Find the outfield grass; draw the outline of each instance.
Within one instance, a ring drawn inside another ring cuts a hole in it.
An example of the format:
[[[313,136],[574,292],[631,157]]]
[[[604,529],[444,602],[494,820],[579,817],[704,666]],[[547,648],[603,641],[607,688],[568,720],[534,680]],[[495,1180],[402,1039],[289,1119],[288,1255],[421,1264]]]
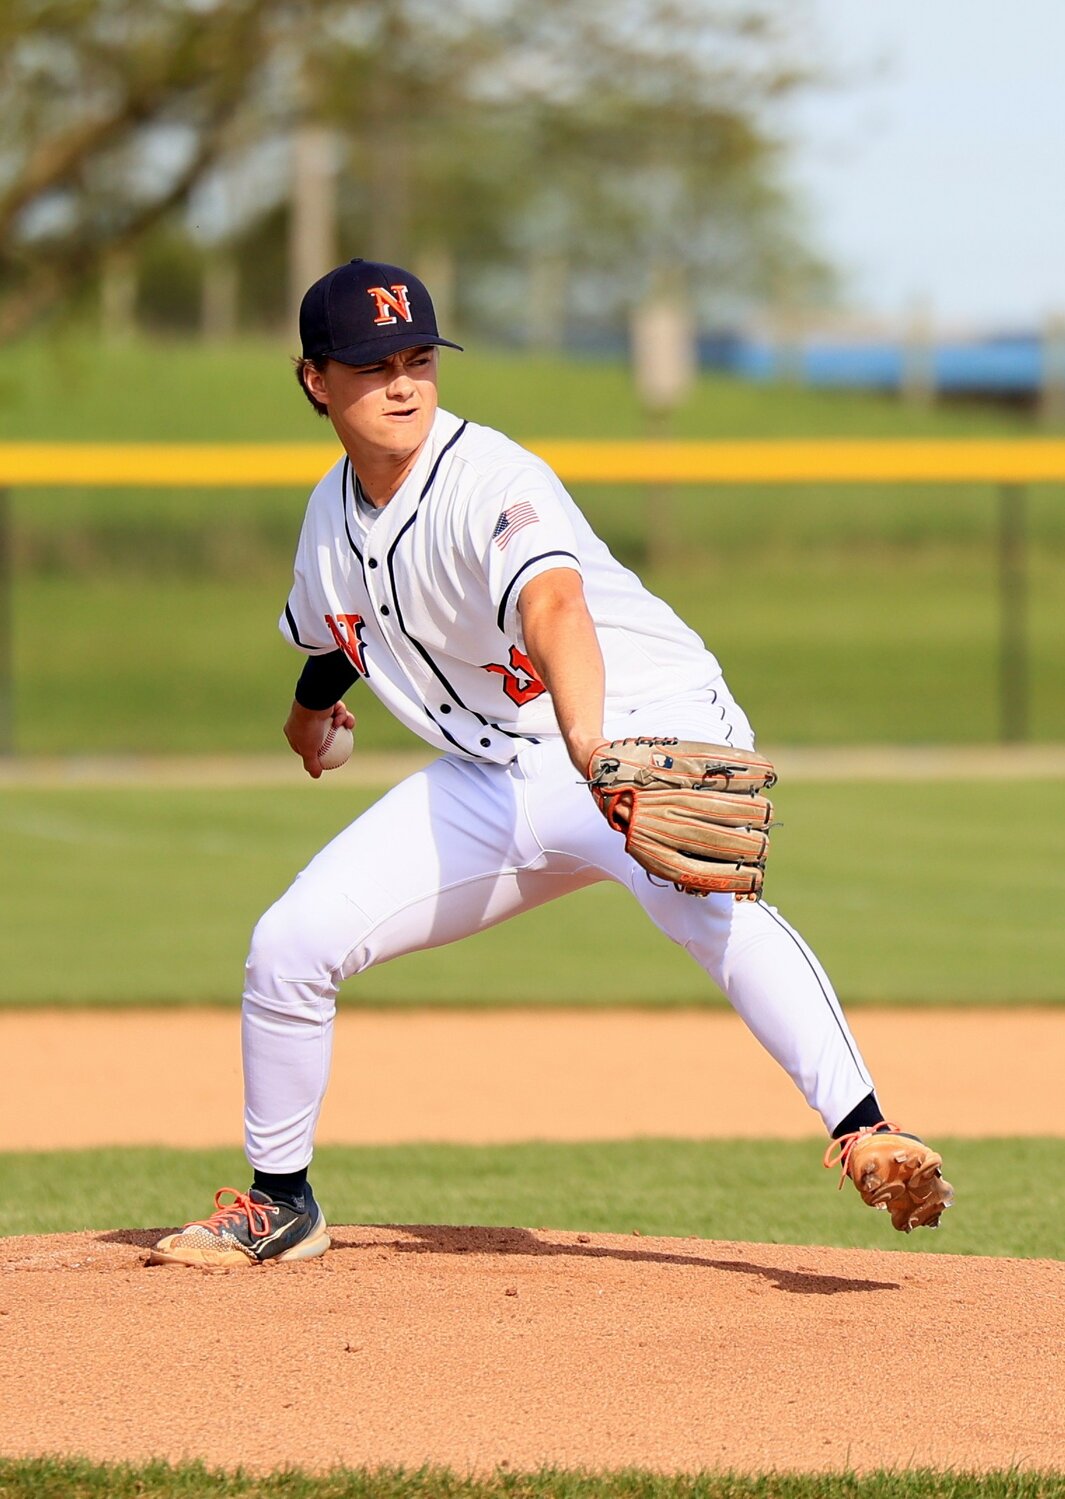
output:
[[[988,485],[920,486],[683,487],[670,493],[676,560],[656,570],[647,566],[648,496],[637,486],[583,487],[576,497],[616,551],[705,636],[767,743],[982,740],[997,733],[996,489]],[[305,496],[302,491],[74,490],[15,492],[17,744],[24,752],[49,739],[59,706],[73,749],[116,750],[258,749],[275,741],[299,663],[275,633]],[[0,438],[114,439],[330,439],[294,387],[283,349],[252,340],[222,350],[177,342],[112,349],[77,338],[0,348]],[[445,360],[444,399],[463,413],[523,437],[640,435],[642,423],[626,371],[619,365],[485,352]],[[919,412],[881,396],[765,387],[705,376],[675,423],[680,436],[895,435],[1009,435],[1033,430],[1024,415],[972,406]],[[1031,490],[1032,735],[1043,740],[1065,740],[1065,506],[1062,485]],[[363,728],[367,746],[404,743],[407,735],[369,704]]]
[[[78,339],[0,346],[0,440],[186,441],[190,440],[335,442],[329,423],[316,419],[295,388],[284,350],[275,343],[245,342],[221,348],[178,342],[103,348]],[[16,495],[17,531],[38,558],[55,570],[104,569],[158,573],[164,566],[238,574],[263,559],[291,553],[293,524],[303,510],[303,489],[111,489],[76,487],[25,489]],[[881,546],[988,540],[993,519],[994,488],[980,485],[705,486],[671,488],[681,556],[698,547],[749,556],[753,537],[759,552],[783,547],[790,553],[812,542]],[[933,437],[1020,436],[1039,431],[1023,413],[975,405],[919,411],[883,395],[757,385],[705,374],[672,424],[675,437],[748,438],[803,436]],[[638,438],[646,431],[628,373],[621,364],[479,350],[443,361],[442,402],[472,420],[500,428],[521,441],[551,438]],[[583,486],[578,496],[621,555],[639,555],[647,532],[647,492],[644,486]],[[1061,485],[1034,489],[1033,535],[1060,545],[1065,538]]]
[[[320,1147],[311,1170],[316,1194],[331,1222],[544,1227],[562,1230],[789,1244],[805,1244],[989,1256],[1062,1258],[1065,1188],[1060,1170],[1061,1141],[1032,1139],[936,1139],[958,1199],[938,1230],[904,1235],[894,1232],[885,1216],[863,1207],[852,1188],[836,1191],[838,1173],[821,1170],[822,1142],[642,1140],[595,1143],[534,1143],[500,1146],[410,1145],[383,1147]],[[207,1213],[217,1187],[247,1187],[248,1167],[238,1150],[188,1151],[155,1147],[1,1155],[5,1234],[170,1226]]]
[[[998,734],[998,628],[991,556],[947,551],[911,568],[862,557],[724,566],[720,563],[650,576],[650,582],[712,645],[764,744],[888,742],[909,744],[990,740]],[[256,581],[171,576],[163,578],[24,577],[16,586],[16,732],[24,754],[42,746],[55,753],[260,751],[283,746],[280,731],[302,661],[275,628],[289,587],[286,570],[276,567],[270,577]],[[1033,738],[1065,741],[1065,553],[1033,566],[1030,618]],[[350,694],[364,748],[409,747],[418,742],[383,711],[370,692],[358,686]]]
[[[0,791],[0,831],[6,855],[0,873],[5,920],[0,936],[0,1003],[236,1003],[250,928],[313,854],[375,795],[343,784],[342,773],[333,781],[249,790],[146,788]],[[1065,903],[1065,869],[1057,848],[1065,814],[1065,781],[1011,789],[1005,839],[1001,797],[980,783],[783,784],[774,798],[779,819],[766,892],[819,952],[846,1002],[926,1003],[1062,1002],[1065,998],[1065,938],[1061,924],[1046,916]],[[453,946],[406,957],[348,983],[344,1004],[724,1004],[688,957],[659,934],[620,888],[603,883]]]
[[[297,350],[275,340],[247,338],[220,345],[160,338],[108,344],[74,328],[65,337],[36,337],[0,346],[0,440],[184,441],[320,440],[329,427],[318,421],[295,386],[289,355]],[[442,352],[441,387],[445,404],[480,422],[499,427],[517,437],[627,437],[643,433],[643,418],[627,368],[616,362],[495,350],[474,342],[463,355]],[[792,386],[762,386],[704,374],[673,421],[675,435],[755,437],[767,435],[934,436],[1008,435],[1033,431],[1032,418],[1021,411],[966,404],[921,410],[875,393],[826,391]]]
[[[995,734],[994,492],[986,486],[678,491],[673,522],[683,560],[649,578],[716,650],[766,742],[982,740]],[[25,566],[15,599],[19,746],[28,751],[264,749],[276,743],[298,663],[273,634],[303,501],[299,492],[68,491],[15,495],[16,541]],[[287,792],[77,792],[2,796],[6,916],[0,1000],[233,999],[252,919],[336,824],[342,799],[306,786]],[[639,1142],[594,1146],[438,1147],[319,1151],[314,1180],[335,1221],[506,1223],[987,1254],[1061,1255],[1059,1143],[943,1141],[960,1199],[941,1233],[906,1241],[823,1178],[820,1192],[796,1194],[790,1184],[818,1177],[811,1144]],[[1011,795],[1009,847],[993,846],[985,787],[784,787],[770,892],[822,951],[848,1000],[1065,999],[1061,943],[1043,913],[1061,903],[1063,874],[1048,830],[1061,825],[1060,786]],[[222,350],[179,343],[109,347],[81,337],[0,348],[0,440],[321,440],[329,435],[296,392],[282,347],[252,340]],[[499,1473],[479,1481],[436,1470],[249,1477],[155,1464],[140,1468],[0,1460],[3,1499],[398,1498],[406,1495],[538,1499],[1052,1499],[1065,1493],[1062,1475],[909,1473],[762,1477]],[[603,887],[522,920],[522,972],[513,972],[514,927],[368,975],[346,1002],[714,1002],[692,965],[638,921],[619,892]],[[247,1169],[237,1152],[96,1151],[2,1158],[5,1224],[13,1233],[167,1222],[205,1210],[222,1180],[243,1184]],[[477,352],[445,358],[444,404],[521,438],[639,436],[642,423],[626,372],[613,366]],[[769,389],[705,378],[673,425],[677,437],[1025,435],[1033,429],[1022,415],[972,407],[918,412],[875,396]],[[1032,490],[1034,735],[1065,739],[1065,513],[1060,486]],[[648,529],[644,492],[618,486],[577,496],[623,560],[643,568]],[[370,704],[360,736],[368,747],[407,742]]]
[[[732,1474],[669,1475],[633,1469],[601,1474],[559,1469],[522,1473],[501,1470],[475,1479],[440,1467],[339,1470],[317,1477],[289,1469],[262,1476],[211,1471],[198,1464],[99,1465],[76,1459],[0,1460],[0,1495],[5,1499],[184,1499],[1059,1499],[1065,1491],[1065,1477],[1051,1473],[1024,1473],[1014,1470],[983,1474],[918,1469],[857,1474],[776,1474],[758,1477]]]

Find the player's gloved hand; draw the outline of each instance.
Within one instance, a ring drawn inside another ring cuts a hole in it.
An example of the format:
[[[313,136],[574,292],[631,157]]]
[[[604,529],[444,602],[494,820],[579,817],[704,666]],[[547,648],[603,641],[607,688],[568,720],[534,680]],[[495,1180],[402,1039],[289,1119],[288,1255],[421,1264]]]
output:
[[[777,776],[771,763],[758,754],[725,746],[667,738],[639,737],[603,743],[591,754],[587,773],[590,790],[607,821],[625,836],[626,850],[648,872],[674,884],[678,890],[695,895],[728,892],[755,899],[761,891],[773,808],[762,792],[774,784]]]
[[[284,734],[293,752],[300,757],[307,772],[313,779],[318,779],[324,772],[317,756],[330,726],[354,729],[356,719],[341,700],[329,709],[317,710],[306,708],[294,700],[284,727]]]

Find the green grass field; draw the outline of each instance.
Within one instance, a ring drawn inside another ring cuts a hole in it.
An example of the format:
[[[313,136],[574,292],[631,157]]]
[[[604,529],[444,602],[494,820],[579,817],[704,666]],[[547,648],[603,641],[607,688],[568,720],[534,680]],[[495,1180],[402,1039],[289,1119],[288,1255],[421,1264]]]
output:
[[[237,1002],[248,936],[257,917],[326,840],[374,797],[337,779],[316,784],[297,777],[292,788],[7,790],[0,793],[0,833],[6,853],[0,883],[6,919],[0,935],[0,1003],[73,1002],[95,1004]],[[774,800],[779,818],[766,893],[819,951],[846,1002],[966,1003],[1065,1001],[1065,935],[1045,914],[1065,903],[1065,870],[1056,847],[1065,815],[1065,780],[1010,790],[1008,839],[1003,842],[1001,804],[980,784],[855,783],[781,785]],[[621,889],[604,883],[456,945],[408,957],[349,983],[344,1004],[723,1004],[692,961],[654,930]],[[1038,899],[1033,899],[1032,870],[1038,870]]]
[[[264,1476],[210,1471],[198,1464],[97,1465],[77,1460],[48,1459],[21,1461],[0,1459],[0,1496],[4,1499],[1059,1499],[1065,1491],[1065,1476],[1014,1471],[985,1474],[924,1470],[884,1471],[867,1474],[783,1474],[748,1476],[731,1474],[665,1475],[633,1469],[602,1475],[550,1468],[531,1473],[500,1472],[474,1479],[442,1468],[341,1470],[316,1478],[292,1469]]]
[[[987,741],[998,736],[997,614],[990,560],[967,554],[941,556],[907,568],[865,559],[813,562],[801,569],[778,562],[730,571],[720,565],[650,579],[714,647],[735,695],[744,705],[764,744]],[[25,577],[15,588],[17,745],[27,754],[39,746],[56,753],[260,751],[283,747],[280,731],[302,661],[275,628],[288,590],[287,576],[279,569],[257,582],[208,578]],[[1065,741],[1065,613],[1058,602],[1065,590],[1065,560],[1034,566],[1030,612],[1033,738]],[[363,748],[409,747],[416,741],[381,709],[369,691],[359,686],[351,694]]]
[[[289,355],[298,351],[274,340],[247,338],[216,346],[165,337],[109,344],[72,325],[64,334],[8,343],[0,347],[0,440],[184,441],[320,440],[328,427],[317,419],[295,386]],[[642,418],[630,376],[622,365],[604,361],[500,351],[470,342],[465,354],[442,353],[441,382],[445,403],[474,419],[512,432],[515,437],[620,437],[641,433]],[[675,436],[756,436],[768,435],[957,436],[1027,432],[1033,425],[1024,412],[968,405],[922,410],[873,394],[754,385],[707,374],[674,419]]]
[[[985,740],[997,734],[996,492],[992,485],[683,488],[670,496],[676,560],[648,570],[649,496],[638,486],[583,487],[576,497],[616,551],[703,634],[766,743]],[[12,505],[17,570],[14,603],[17,744],[24,752],[47,741],[60,704],[71,748],[89,751],[251,750],[275,743],[300,662],[275,633],[304,499],[302,491],[74,490],[16,491]],[[76,338],[0,348],[0,439],[329,440],[330,428],[316,420],[294,386],[284,349],[262,341],[215,349],[177,342],[117,349]],[[628,376],[621,366],[481,351],[444,360],[444,398],[454,409],[522,437],[637,436],[643,429]],[[947,436],[1026,434],[1034,429],[1022,414],[969,406],[918,412],[883,397],[754,386],[705,376],[674,424],[677,436],[904,435]],[[1043,740],[1065,740],[1065,522],[1062,486],[1039,486],[1030,495],[1032,735]],[[405,737],[362,692],[365,745],[403,744]]]
[[[646,1139],[573,1144],[535,1142],[502,1146],[412,1145],[380,1147],[324,1146],[317,1151],[311,1173],[315,1192],[331,1222],[544,1227],[563,1230],[759,1242],[874,1248],[909,1252],[1061,1259],[1065,1190],[1059,1169],[1061,1141],[1030,1139],[936,1139],[958,1199],[938,1230],[902,1235],[893,1231],[885,1216],[865,1209],[852,1188],[836,1191],[838,1173],[821,1170],[822,1140],[696,1141]],[[245,1189],[248,1168],[238,1149],[206,1151],[140,1148],[3,1155],[4,1221],[6,1234],[173,1226],[209,1211],[215,1190],[223,1183]]]
[[[649,497],[636,486],[584,487],[576,497],[616,551],[703,633],[766,743],[986,741],[997,734],[995,492],[990,486],[685,488],[670,497],[676,560],[648,572]],[[276,746],[299,662],[275,634],[304,497],[299,491],[96,491],[88,487],[14,494],[17,745],[27,753],[264,751]],[[248,929],[297,868],[367,797],[337,782],[263,791],[25,791],[0,793],[5,922],[0,942],[0,1003],[236,1002]],[[1064,1201],[1057,1141],[942,1141],[960,1202],[939,1233],[904,1240],[818,1169],[816,1143],[639,1141],[605,1144],[321,1149],[314,1183],[334,1222],[466,1222],[975,1254],[1060,1257]],[[782,786],[769,893],[821,951],[847,1002],[1061,1002],[1065,997],[1061,926],[1047,919],[1065,896],[1059,849],[1065,782],[1041,786]],[[296,389],[283,347],[263,341],[212,349],[178,342],[105,346],[81,334],[0,348],[0,440],[328,440]],[[703,1475],[499,1473],[479,1481],[436,1469],[254,1477],[157,1464],[139,1468],[0,1458],[0,1499],[596,1499],[1051,1499],[1065,1495],[1062,1474]],[[344,1003],[719,1003],[696,968],[640,920],[619,890],[601,887],[521,920],[522,971],[513,967],[514,926],[380,970],[352,986]],[[239,1153],[143,1150],[0,1156],[5,1230],[16,1233],[172,1223],[203,1211],[223,1179],[243,1186],[247,1169]],[[444,360],[444,405],[520,438],[641,436],[644,425],[621,367],[476,350]],[[706,377],[672,426],[677,437],[1030,435],[1024,415],[969,406],[920,413],[879,397],[757,387]],[[1060,485],[1030,492],[1032,735],[1065,741],[1065,506]],[[410,744],[363,692],[355,698],[366,748]]]

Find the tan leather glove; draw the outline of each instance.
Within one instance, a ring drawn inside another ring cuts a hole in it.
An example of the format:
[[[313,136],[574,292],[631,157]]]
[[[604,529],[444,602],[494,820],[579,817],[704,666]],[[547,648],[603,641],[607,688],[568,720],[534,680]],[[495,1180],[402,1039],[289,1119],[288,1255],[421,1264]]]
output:
[[[762,888],[773,806],[761,792],[776,783],[772,764],[757,753],[716,745],[663,737],[625,739],[604,743],[593,753],[588,770],[589,787],[609,825],[624,834],[628,853],[648,871],[692,895],[727,892],[756,899]]]

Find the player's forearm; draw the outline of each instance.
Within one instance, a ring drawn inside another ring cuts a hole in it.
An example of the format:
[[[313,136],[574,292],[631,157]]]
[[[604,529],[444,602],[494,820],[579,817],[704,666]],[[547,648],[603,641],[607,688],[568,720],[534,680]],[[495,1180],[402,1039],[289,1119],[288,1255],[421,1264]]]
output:
[[[358,672],[341,649],[318,656],[308,657],[296,685],[295,702],[303,708],[318,711],[330,709],[342,698],[358,677]]]
[[[522,629],[528,654],[536,672],[549,691],[560,730],[566,742],[571,759],[582,775],[587,773],[588,759],[593,748],[602,742],[605,687],[605,670],[597,635],[582,594],[561,598],[542,597],[528,604],[522,598]]]
[[[292,750],[302,759],[309,774],[315,779],[320,777],[323,769],[317,757],[329,724],[353,729],[355,721],[341,698],[359,675],[341,650],[319,656],[308,658],[296,686],[294,699],[284,727],[284,734]]]

